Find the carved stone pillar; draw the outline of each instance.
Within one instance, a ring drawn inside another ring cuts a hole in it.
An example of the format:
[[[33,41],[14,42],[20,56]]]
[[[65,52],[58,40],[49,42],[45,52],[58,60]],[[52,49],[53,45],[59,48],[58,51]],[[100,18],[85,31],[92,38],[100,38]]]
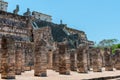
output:
[[[2,53],[0,53],[0,74],[1,72],[1,61]],[[1,52],[1,47],[0,50]],[[1,46],[1,45],[0,44],[0,46]]]
[[[15,79],[15,45],[14,41],[11,37],[7,37],[3,36],[2,39],[2,50],[1,63],[1,71],[2,69],[1,74],[1,78],[4,79]]]
[[[24,42],[20,45],[22,45],[22,52],[21,50],[22,54],[22,72],[26,71],[25,70],[25,43]]]
[[[31,70],[31,66],[35,65],[34,64],[34,59],[33,48],[33,44],[30,42],[26,42],[25,49],[25,69],[26,71],[30,71]]]
[[[53,54],[53,66],[54,68],[53,69],[57,72],[59,72],[59,51],[60,50],[56,49]]]
[[[92,48],[91,51],[92,51],[91,54],[92,60],[92,64],[93,72],[101,72],[102,70],[102,68],[101,63],[102,65],[102,60],[100,50],[99,48]]]
[[[16,46],[17,48],[16,48],[16,53],[15,53],[16,56],[15,56],[15,61],[17,62],[15,63],[16,64],[15,72],[16,72],[16,75],[21,75],[21,72],[22,72],[22,49],[21,49],[21,46],[19,44],[16,44]],[[17,46],[18,46],[18,47]]]
[[[77,64],[78,72],[81,73],[87,73],[88,72],[87,61],[87,53],[88,55],[87,50],[87,46],[79,46],[78,50],[77,51]]]
[[[55,49],[53,52],[53,69],[55,72],[55,65],[56,67],[55,62]]]
[[[48,52],[48,69],[52,69],[53,67],[53,52],[54,51],[50,50]]]
[[[46,72],[47,66],[47,56],[48,50],[50,50],[52,43],[51,44],[52,40],[51,28],[49,27],[43,27],[39,29],[36,29],[33,31],[34,35],[34,52],[35,56],[34,69],[35,67],[34,71],[35,69],[34,74],[36,76],[47,76],[47,70]]]
[[[115,50],[115,66],[116,70],[120,70],[120,49],[116,49],[118,50]]]
[[[67,45],[63,43],[59,44],[58,48],[59,46],[59,74],[63,74],[68,75],[70,74],[70,54],[67,53]]]
[[[70,50],[70,63],[71,65],[70,64],[71,71],[77,71],[77,54],[75,49],[71,49],[73,50]]]
[[[108,71],[113,71],[112,56],[112,53],[111,48],[105,48],[104,53],[105,65],[105,70]]]
[[[47,52],[45,47],[43,47],[47,44],[42,40],[40,41],[36,41],[34,47],[35,58],[34,67],[34,75],[37,76],[43,77],[47,76],[47,70],[46,72],[47,68]]]

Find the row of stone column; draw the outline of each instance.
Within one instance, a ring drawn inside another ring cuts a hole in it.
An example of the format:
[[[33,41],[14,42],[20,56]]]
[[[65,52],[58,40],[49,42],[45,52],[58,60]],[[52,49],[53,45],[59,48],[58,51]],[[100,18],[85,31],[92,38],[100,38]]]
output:
[[[33,44],[27,43],[26,42],[20,43],[15,43],[13,39],[9,37],[4,37],[3,35],[2,39],[1,48],[1,78],[4,79],[14,79],[15,77],[15,75],[21,75],[21,73],[27,70],[31,70],[31,66],[35,65],[34,66],[34,75],[36,76],[43,77],[47,76],[47,68],[55,70],[57,72],[59,72],[59,74],[70,75],[70,70],[79,72],[80,73],[87,73],[92,67],[94,73],[95,72],[101,72],[102,67],[104,66],[106,71],[112,71],[114,67],[117,69],[119,70],[120,68],[120,50],[116,50],[115,53],[116,53],[114,57],[115,57],[115,62],[113,67],[113,62],[112,58],[113,58],[111,49],[109,48],[105,48],[103,52],[98,48],[91,48],[86,45],[81,45],[75,50],[76,49],[69,50],[66,43],[59,43],[54,51],[52,51],[47,48],[46,49],[47,43],[45,40],[41,39],[36,40],[33,47]],[[33,48],[34,46],[34,50]]]
[[[72,71],[76,71],[80,73],[86,73],[92,69],[93,72],[102,72],[102,68],[104,67],[106,72],[107,71],[113,71],[113,68],[116,68],[118,71],[120,68],[120,50],[116,50],[115,55],[115,61],[114,61],[115,63],[113,64],[113,58],[112,49],[110,48],[106,48],[103,50],[102,50],[99,48],[95,48],[91,47],[91,48],[86,45],[81,45],[77,50],[73,49],[71,50],[67,50],[66,45],[64,44],[61,45],[59,44],[57,49],[53,52],[53,70],[55,70],[55,71],[60,73],[61,74],[67,74],[69,73],[70,75],[70,70]]]
[[[34,58],[32,60],[33,61],[28,61],[31,60],[30,58],[29,56],[31,56],[32,58],[33,56],[32,50],[31,52],[32,48],[32,43],[20,42],[15,42],[11,37],[7,37],[3,36],[2,38],[1,45],[1,57],[0,55],[1,59],[0,61],[1,63],[1,70],[0,68],[1,72],[1,78],[4,79],[15,79],[15,75],[21,75],[21,73],[28,70],[27,68],[26,70],[26,66],[29,67],[31,66],[27,64],[34,61]],[[25,51],[29,51],[30,52],[25,52]],[[30,55],[28,56],[27,53],[28,54]]]

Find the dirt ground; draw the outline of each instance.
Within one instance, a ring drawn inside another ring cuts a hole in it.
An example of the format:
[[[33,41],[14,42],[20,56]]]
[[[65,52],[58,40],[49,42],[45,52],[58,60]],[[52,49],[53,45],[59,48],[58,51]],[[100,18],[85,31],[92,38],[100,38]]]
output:
[[[59,75],[59,73],[52,70],[47,70],[47,77],[35,77],[34,75],[34,71],[33,70],[31,71],[27,71],[23,73],[21,74],[23,75],[16,75],[16,79],[14,80],[77,80],[88,79],[102,77],[112,76],[116,76],[120,75],[120,71],[115,71],[117,70],[113,71],[110,71],[96,72],[82,73],[72,72],[72,70],[70,75]],[[4,80],[5,79],[0,79],[0,80]],[[0,76],[1,78],[1,74]],[[111,80],[113,80],[112,78]]]

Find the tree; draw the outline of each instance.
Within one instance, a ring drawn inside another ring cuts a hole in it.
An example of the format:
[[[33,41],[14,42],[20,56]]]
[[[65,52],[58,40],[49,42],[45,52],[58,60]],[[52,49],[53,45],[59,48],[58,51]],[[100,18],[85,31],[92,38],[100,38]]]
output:
[[[116,39],[103,39],[103,40],[99,42],[98,47],[104,48],[105,47],[112,47],[113,45],[118,43],[118,40]]]

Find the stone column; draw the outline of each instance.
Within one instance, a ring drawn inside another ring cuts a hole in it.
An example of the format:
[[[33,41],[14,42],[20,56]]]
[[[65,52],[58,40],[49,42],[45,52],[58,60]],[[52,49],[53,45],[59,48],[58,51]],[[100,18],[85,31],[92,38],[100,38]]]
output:
[[[53,62],[54,70],[57,72],[59,72],[59,52],[58,48],[54,51],[53,56]]]
[[[77,64],[78,72],[81,73],[87,73],[88,72],[87,61],[87,53],[88,55],[87,50],[87,46],[79,46],[79,48],[77,50]]]
[[[55,65],[56,67],[55,62],[55,49],[53,52],[53,69],[55,72]]]
[[[59,74],[71,75],[70,74],[70,56],[67,52],[67,45],[63,43],[59,44],[58,48],[59,46]]]
[[[33,46],[31,42],[26,42],[25,49],[25,69],[26,71],[30,71],[31,70],[31,66],[35,65],[34,64],[34,60],[33,56],[34,58],[33,51]]]
[[[53,67],[53,52],[54,51],[50,50],[48,52],[48,69],[52,69]]]
[[[47,51],[45,47],[46,43],[45,44],[44,40],[39,40],[41,41],[35,41],[34,46],[35,62],[34,63],[34,75],[37,76],[43,77],[47,76],[47,70],[46,72],[47,68]]]
[[[1,78],[4,79],[15,79],[15,45],[14,41],[11,37],[7,37],[3,36],[2,39],[2,50],[1,63],[1,71],[2,69],[1,74]]]
[[[104,49],[104,53],[105,65],[105,70],[108,71],[113,71],[112,56],[112,49],[110,48],[106,48]]]
[[[15,72],[16,70],[16,75],[21,75],[22,69],[22,51],[20,45],[17,45],[20,47],[17,47],[15,55],[17,56],[15,57],[16,63],[16,67]]]
[[[22,72],[25,72],[25,42],[23,42],[21,43],[22,49],[21,53],[22,51]]]
[[[73,50],[70,50],[70,63],[71,65],[70,64],[71,71],[77,71],[77,54],[75,49],[71,49]]]
[[[1,72],[1,59],[2,53],[0,53],[0,74]],[[1,47],[0,50],[1,52]],[[0,44],[0,46],[1,46],[1,45]]]
[[[120,49],[116,49],[118,50],[115,50],[115,66],[116,70],[120,70]]]
[[[102,60],[100,50],[99,48],[92,48],[91,51],[92,51],[91,54],[92,60],[92,64],[93,72],[101,72],[102,70],[102,68],[101,63],[102,65]]]

